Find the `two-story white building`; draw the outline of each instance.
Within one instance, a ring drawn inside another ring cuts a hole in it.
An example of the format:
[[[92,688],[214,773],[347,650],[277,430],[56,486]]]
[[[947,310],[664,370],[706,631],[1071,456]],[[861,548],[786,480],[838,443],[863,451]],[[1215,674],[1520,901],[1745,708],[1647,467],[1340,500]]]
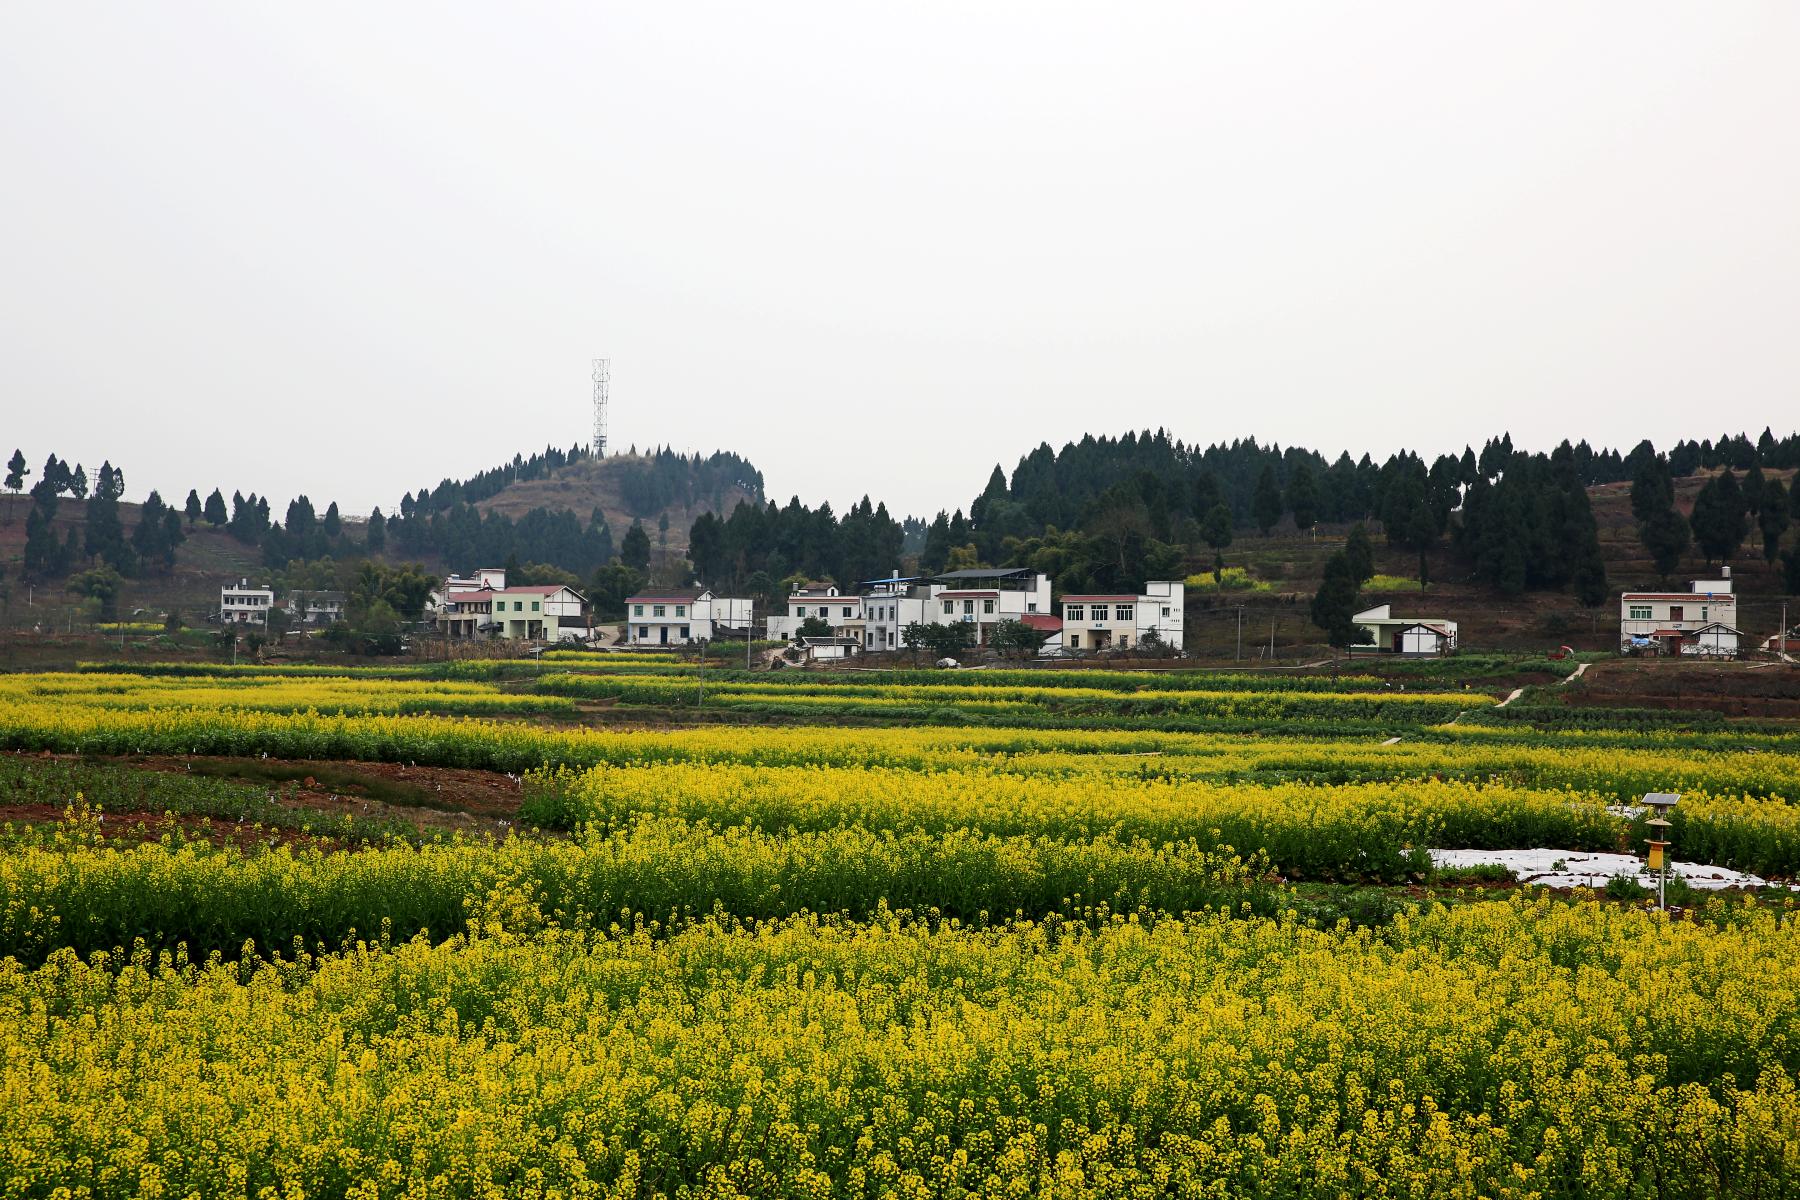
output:
[[[266,626],[269,614],[275,603],[275,593],[271,587],[250,584],[247,578],[241,578],[237,583],[222,585],[220,596],[220,619],[222,624],[250,624]]]
[[[700,641],[712,641],[724,636],[749,636],[754,614],[753,602],[747,598],[715,596],[709,588],[691,592],[647,593],[626,598],[626,642],[632,646],[684,645]]]
[[[943,573],[931,579],[924,614],[925,622],[941,624],[964,622],[975,626],[974,646],[987,645],[991,640],[993,627],[1002,621],[1019,621],[1029,614],[1053,615],[1049,577],[1026,568],[973,568]]]
[[[329,625],[344,619],[347,609],[347,598],[345,592],[329,590],[295,591],[288,593],[285,606],[295,624]]]
[[[1720,579],[1691,581],[1687,592],[1624,592],[1621,597],[1620,647],[1622,652],[1694,655],[1712,657],[1735,657],[1739,651],[1736,603],[1728,566]]]
[[[491,606],[489,617],[494,635],[514,640],[583,640],[591,634],[585,614],[585,598],[565,585],[528,585],[488,590]]]
[[[864,644],[863,598],[859,595],[841,593],[837,586],[826,584],[799,590],[789,595],[786,614],[771,615],[767,621],[767,637],[771,640],[790,641],[797,637],[800,627],[809,619],[823,620],[830,626],[833,637],[854,637],[859,645]]]
[[[1067,651],[1078,652],[1133,648],[1154,632],[1164,645],[1179,652],[1184,646],[1185,585],[1182,581],[1147,581],[1141,594],[1066,594],[1062,599],[1062,645]]]
[[[440,634],[453,639],[471,639],[483,632],[483,627],[491,625],[494,589],[485,587],[456,587],[433,593],[428,605],[428,618],[432,620]]]
[[[904,648],[904,629],[909,625],[926,623],[930,592],[929,580],[922,577],[901,577],[896,570],[887,578],[868,581],[858,585],[861,590],[864,649],[868,651],[890,651]]]

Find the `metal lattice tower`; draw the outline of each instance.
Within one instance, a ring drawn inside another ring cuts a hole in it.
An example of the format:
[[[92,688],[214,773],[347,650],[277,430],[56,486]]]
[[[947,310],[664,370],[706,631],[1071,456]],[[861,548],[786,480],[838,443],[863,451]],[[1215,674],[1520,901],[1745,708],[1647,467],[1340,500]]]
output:
[[[592,362],[593,437],[592,450],[596,458],[604,457],[607,449],[607,412],[610,376],[610,360],[606,358],[594,358]]]

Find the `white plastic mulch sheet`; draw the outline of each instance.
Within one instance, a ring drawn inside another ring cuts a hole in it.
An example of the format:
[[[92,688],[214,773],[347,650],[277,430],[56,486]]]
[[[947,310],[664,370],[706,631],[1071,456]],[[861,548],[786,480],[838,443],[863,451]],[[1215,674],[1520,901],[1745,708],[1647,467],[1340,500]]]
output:
[[[1435,867],[1454,868],[1494,864],[1506,867],[1520,882],[1563,889],[1576,887],[1603,888],[1609,879],[1619,875],[1629,875],[1645,886],[1655,888],[1656,877],[1644,870],[1642,860],[1633,855],[1538,848],[1510,850],[1467,849],[1433,849],[1429,852]],[[1770,885],[1759,876],[1721,867],[1676,861],[1671,864],[1671,874],[1680,876],[1694,889],[1759,888]]]

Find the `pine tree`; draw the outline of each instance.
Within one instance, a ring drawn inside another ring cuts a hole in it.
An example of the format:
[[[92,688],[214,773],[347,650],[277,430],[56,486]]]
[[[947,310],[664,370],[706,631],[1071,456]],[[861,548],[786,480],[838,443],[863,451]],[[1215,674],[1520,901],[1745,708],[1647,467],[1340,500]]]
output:
[[[1223,550],[1231,545],[1234,531],[1231,510],[1221,502],[1214,505],[1206,514],[1201,523],[1202,536],[1215,553],[1215,570],[1223,567]]]
[[[1318,486],[1311,467],[1302,459],[1296,463],[1290,475],[1287,493],[1287,505],[1294,516],[1296,527],[1303,532],[1310,530],[1316,522],[1319,503]]]
[[[1743,494],[1732,472],[1728,467],[1708,482],[1697,496],[1691,521],[1694,537],[1709,563],[1715,561],[1726,562],[1738,551],[1748,533],[1749,525]]]
[[[1603,603],[1611,592],[1603,558],[1597,543],[1584,548],[1576,564],[1572,582],[1577,599],[1584,606],[1594,608]]]
[[[1374,562],[1372,541],[1365,524],[1359,521],[1349,531],[1344,550],[1354,581],[1359,587],[1374,576]]]
[[[1329,643],[1337,648],[1352,645],[1361,631],[1350,620],[1356,614],[1358,589],[1350,562],[1344,552],[1338,550],[1327,559],[1321,584],[1311,603],[1310,616],[1313,623],[1325,632]]]
[[[26,536],[23,552],[23,568],[28,578],[43,579],[55,573],[62,545],[55,536],[52,520],[45,512],[42,505],[34,504],[26,517]]]
[[[203,516],[204,508],[196,489],[191,488],[184,503],[184,513],[187,523],[190,528]]]
[[[1630,495],[1634,518],[1641,525],[1650,521],[1653,516],[1674,505],[1674,492],[1667,461],[1657,456],[1652,455],[1643,459],[1633,478]]]
[[[206,500],[203,511],[204,517],[208,524],[216,528],[224,526],[228,519],[225,502],[221,490],[215,487]]]
[[[1690,544],[1691,534],[1689,522],[1672,506],[1656,512],[1640,526],[1640,539],[1648,552],[1659,575],[1665,579],[1674,573]]]
[[[1767,484],[1759,463],[1751,466],[1743,480],[1741,490],[1747,512],[1753,516],[1759,515],[1764,502],[1764,492]]]
[[[87,557],[101,559],[121,574],[130,575],[135,571],[135,557],[130,554],[119,512],[118,502],[112,491],[113,472],[109,465],[103,465],[99,483],[86,503],[84,538],[84,549]]]
[[[365,531],[365,549],[371,553],[379,553],[384,550],[386,541],[386,521],[379,507],[375,507],[371,512]]]
[[[12,508],[27,476],[31,473],[21,450],[16,448],[7,465],[7,473],[4,479],[4,486],[13,493],[13,498],[8,505],[8,522],[12,520]]]
[[[1763,541],[1763,550],[1765,561],[1772,565],[1779,555],[1779,543],[1790,523],[1789,497],[1779,478],[1768,480],[1762,494],[1762,504],[1758,522]]]
[[[621,543],[620,556],[623,564],[635,570],[644,571],[648,569],[651,551],[649,538],[641,523],[635,520]]]
[[[1257,481],[1252,501],[1252,515],[1263,536],[1268,536],[1280,520],[1283,510],[1282,492],[1272,463],[1266,463]]]

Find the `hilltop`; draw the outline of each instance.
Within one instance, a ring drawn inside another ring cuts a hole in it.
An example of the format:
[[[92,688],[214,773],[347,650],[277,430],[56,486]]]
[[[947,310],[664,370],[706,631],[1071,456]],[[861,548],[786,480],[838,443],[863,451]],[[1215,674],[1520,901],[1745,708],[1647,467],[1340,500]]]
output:
[[[759,503],[762,499],[761,475],[733,455],[728,463],[664,453],[626,453],[598,459],[582,457],[555,468],[543,477],[510,482],[495,494],[474,504],[481,514],[497,513],[516,520],[535,509],[570,512],[585,520],[598,508],[617,541],[634,521],[642,521],[655,546],[662,518],[667,517],[667,550],[684,553],[693,522],[702,512],[728,513],[740,502]]]

